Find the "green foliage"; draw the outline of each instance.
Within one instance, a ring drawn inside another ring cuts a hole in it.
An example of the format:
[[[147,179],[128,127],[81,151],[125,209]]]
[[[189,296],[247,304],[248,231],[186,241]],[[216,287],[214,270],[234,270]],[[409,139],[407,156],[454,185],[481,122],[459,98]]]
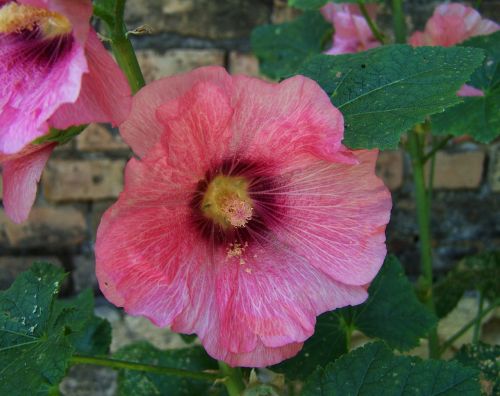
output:
[[[59,383],[67,369],[69,359],[74,351],[68,336],[71,328],[66,328],[66,322],[60,313],[54,317],[53,304],[65,275],[63,270],[46,263],[37,263],[27,272],[20,275],[9,289],[0,293],[0,394],[12,396],[23,396],[31,394],[41,395],[49,394],[50,388]]]
[[[464,42],[461,46],[485,49],[486,54],[482,66],[475,71],[471,78],[470,84],[483,91],[484,97],[464,97],[464,102],[447,110],[443,113],[433,117],[433,133],[437,135],[445,135],[450,134],[457,136],[466,134],[470,135],[476,140],[483,143],[488,143],[500,135],[500,81],[500,31],[486,36],[478,36]]]
[[[371,0],[367,1],[363,0],[288,0],[288,5],[299,9],[308,10],[312,10],[320,8],[329,2],[338,3],[351,3],[356,4],[360,2],[365,3],[374,3],[381,2],[381,0]]]
[[[88,291],[69,301],[57,301],[56,298],[65,275],[63,270],[48,263],[35,263],[30,270],[20,275],[9,289],[0,293],[0,394],[12,396],[33,394],[40,395],[49,395],[56,394],[58,384],[64,376],[68,366],[69,360],[75,351],[85,353],[107,353],[110,341],[110,328],[107,322],[93,316],[93,295]]]
[[[422,303],[418,301],[412,285],[407,278],[398,259],[394,256],[388,256],[381,270],[368,289],[369,297],[365,303],[359,306],[345,309],[353,327],[361,331],[368,336],[384,340],[389,346],[402,351],[410,349],[419,345],[419,339],[425,337],[432,328],[437,325],[437,320]]]
[[[470,345],[464,345],[458,352],[455,357],[459,362],[465,366],[477,369],[481,372],[480,380],[484,395],[500,395],[500,345],[491,345],[479,342],[481,343]]]
[[[205,381],[161,375],[152,373],[126,370],[120,370],[118,379],[119,385],[118,394],[123,396],[134,395],[140,396],[159,395],[179,396],[216,395],[221,395],[221,386]],[[139,342],[125,346],[118,351],[112,356],[117,359],[181,369],[185,369],[193,371],[214,370],[218,368],[216,362],[208,356],[202,347],[192,347],[169,350],[160,350],[146,342]]]
[[[424,305],[419,302],[414,292],[413,287],[406,277],[400,264],[396,257],[388,256],[383,266],[369,288],[369,297],[366,302],[358,306],[340,309],[321,315],[318,319],[314,335],[305,342],[303,350],[295,357],[273,367],[273,370],[284,373],[290,378],[303,378],[311,373],[318,365],[323,366],[347,352],[347,337],[354,329],[358,329],[367,336],[382,339],[391,347],[400,350],[406,350],[418,346],[420,338],[425,337],[430,330],[437,324],[437,320]]]
[[[433,360],[424,361],[415,357],[393,355],[391,351],[381,342],[368,344],[355,350],[323,368],[318,368],[308,379],[302,391],[301,396],[315,396],[319,395],[338,396],[370,395],[377,396],[431,396],[435,395],[446,396],[476,396],[480,393],[476,370],[464,367],[458,363]]]
[[[336,311],[328,312],[318,317],[315,329],[314,335],[307,340],[298,355],[279,364],[272,367],[272,370],[286,375],[287,379],[304,379],[314,371],[319,366],[323,366],[339,357],[347,352],[347,332],[341,310]]]
[[[34,144],[55,143],[62,145],[67,143],[82,132],[88,125],[81,125],[79,126],[75,126],[68,128],[64,130],[60,130],[53,128],[50,129],[49,133],[45,135],[40,137],[33,142]]]
[[[331,38],[332,30],[332,26],[323,17],[320,12],[314,11],[310,11],[305,13],[293,21],[276,25],[266,25],[258,27],[253,30],[251,37],[252,50],[258,58],[260,63],[260,71],[264,74],[272,78],[277,79],[289,76],[295,73],[302,64],[314,55],[321,53],[324,43]]]
[[[493,301],[500,297],[500,252],[486,252],[474,256],[466,257],[452,270],[442,280],[435,284],[434,291],[433,290],[437,316],[441,318],[451,312],[463,295],[466,290],[480,290],[488,300]]]
[[[116,0],[93,0],[93,11],[94,15],[103,20],[107,24],[108,28],[113,29],[115,22],[115,14]]]
[[[484,57],[481,49],[458,47],[447,48],[439,47],[425,47],[413,48],[407,45],[390,45],[355,54],[334,56],[326,55],[317,55],[305,63],[297,72],[317,81],[331,97],[333,103],[345,116],[345,144],[352,148],[371,148],[390,149],[397,148],[401,135],[417,123],[424,121],[427,116],[441,111],[461,101],[455,94],[458,90],[480,64]]]
[[[328,0],[288,0],[288,4],[289,6],[305,10],[312,10],[320,8],[330,1]]]

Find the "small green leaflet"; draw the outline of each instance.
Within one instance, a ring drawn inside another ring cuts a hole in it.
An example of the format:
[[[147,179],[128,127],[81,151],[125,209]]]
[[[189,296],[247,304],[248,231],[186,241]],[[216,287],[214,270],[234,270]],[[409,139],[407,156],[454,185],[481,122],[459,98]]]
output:
[[[222,384],[215,384],[209,381],[197,380],[137,371],[125,370],[120,370],[118,381],[118,396],[125,396],[133,395],[138,396],[162,395],[177,396],[212,395],[217,396],[225,394]],[[210,358],[204,350],[198,346],[179,349],[161,350],[146,342],[138,342],[126,346],[117,351],[113,357],[117,359],[137,362],[145,364],[151,364],[173,368],[187,369],[193,371],[214,370],[218,368],[216,361]]]
[[[427,116],[440,112],[460,102],[456,93],[480,64],[485,56],[482,49],[459,47],[446,48],[440,47],[425,47],[413,48],[407,45],[388,45],[360,53],[334,56],[328,55],[317,55],[305,63],[297,72],[317,81],[330,96],[333,103],[343,113],[345,120],[345,134],[344,143],[351,148],[368,148],[391,149],[397,148],[401,135],[417,123],[424,121]]]
[[[291,22],[275,25],[268,25],[260,26],[254,29],[251,36],[251,42],[252,50],[258,58],[260,63],[260,71],[271,78],[277,79],[289,76],[295,73],[301,64],[313,56],[322,52],[324,44],[332,38],[332,26],[323,17],[320,12],[310,10]]]
[[[419,396],[478,396],[480,392],[477,371],[463,366],[456,362],[450,362],[438,360],[424,360],[414,357],[395,355],[381,342],[368,344],[355,350],[323,368],[318,368],[307,380],[302,391],[301,396]]]
[[[471,136],[476,140],[483,143],[489,143],[500,135],[500,31],[490,35],[473,37],[460,45],[464,47],[480,48],[486,50],[486,57],[481,67],[476,70],[469,81],[471,85],[483,91],[484,97],[463,97],[464,102],[446,110],[444,113],[435,115],[432,119],[433,135],[445,135],[450,134],[457,136],[466,134]]]
[[[60,145],[66,144],[82,132],[88,125],[78,125],[80,126],[75,126],[68,128],[64,130],[60,130],[53,128],[50,129],[49,133],[36,139],[33,143],[36,144],[53,143],[57,143]]]
[[[102,332],[106,333],[107,323],[93,316],[93,295],[89,292],[85,292],[72,301],[56,301],[60,286],[66,275],[63,270],[48,263],[35,263],[30,270],[19,275],[11,287],[0,294],[0,395],[18,396],[53,394],[66,372],[71,357],[75,351],[105,353],[109,347],[110,338],[102,337]],[[96,321],[100,321],[96,327]]]
[[[318,317],[314,335],[305,342],[303,350],[295,357],[273,367],[275,371],[284,373],[290,378],[302,378],[310,374],[318,365],[323,366],[347,352],[346,336],[348,331],[358,329],[367,336],[384,340],[390,347],[403,351],[408,350],[419,345],[419,341],[437,324],[437,320],[422,303],[418,301],[412,285],[407,279],[397,258],[393,256],[387,256],[383,266],[369,288],[369,297],[366,302],[358,306],[345,308],[326,313]]]

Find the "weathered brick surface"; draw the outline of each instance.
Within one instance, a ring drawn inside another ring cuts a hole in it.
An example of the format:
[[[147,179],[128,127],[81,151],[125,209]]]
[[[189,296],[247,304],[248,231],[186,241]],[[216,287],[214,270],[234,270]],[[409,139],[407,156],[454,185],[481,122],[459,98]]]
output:
[[[491,146],[489,152],[489,165],[488,180],[492,190],[497,193],[500,192],[500,143]]]
[[[69,160],[51,159],[48,164],[42,179],[44,194],[47,199],[53,202],[94,200],[112,198],[117,197],[123,188],[123,172],[126,160],[93,159],[85,160]]]
[[[118,132],[112,133],[106,126],[98,124],[90,124],[76,139],[76,146],[78,150],[87,152],[100,151],[124,151],[130,149],[121,138]]]
[[[272,5],[269,0],[226,0],[222,1],[206,0],[135,0],[127,3],[126,20],[130,29],[145,24],[150,25],[156,33],[167,32],[183,35],[213,39],[223,39],[244,38],[248,37],[251,31],[255,26],[269,21]]]
[[[257,58],[251,54],[232,51],[229,56],[229,72],[232,74],[243,74],[251,76],[259,76],[259,66]]]
[[[485,152],[479,151],[450,153],[446,152],[438,152],[436,156],[434,183],[435,189],[468,189],[477,188],[481,183],[483,171],[483,166],[485,158]],[[429,162],[426,171],[428,175],[429,170]]]
[[[61,267],[62,265],[61,261],[56,256],[0,256],[0,290],[8,289],[15,279],[20,273],[29,269],[34,262],[39,261],[45,261]]]
[[[74,290],[78,293],[88,288],[97,291],[98,289],[98,285],[95,273],[95,258],[91,256],[80,255],[73,258],[73,268],[71,274]]]
[[[169,76],[177,73],[189,71],[201,66],[214,65],[224,65],[224,51],[215,49],[178,49],[166,51],[162,55],[152,50],[138,51],[138,59],[145,78],[148,83],[162,77]]]
[[[376,168],[376,172],[378,176],[382,178],[384,182],[389,189],[394,190],[402,186],[403,178],[403,153],[400,151],[385,151],[380,153],[377,161]]]
[[[66,246],[72,246],[79,245],[85,240],[87,233],[87,225],[84,216],[82,212],[72,207],[37,207],[33,208],[27,221],[19,225],[13,223],[8,219],[3,211],[0,211],[0,250],[11,248],[42,248],[51,250],[64,248]]]

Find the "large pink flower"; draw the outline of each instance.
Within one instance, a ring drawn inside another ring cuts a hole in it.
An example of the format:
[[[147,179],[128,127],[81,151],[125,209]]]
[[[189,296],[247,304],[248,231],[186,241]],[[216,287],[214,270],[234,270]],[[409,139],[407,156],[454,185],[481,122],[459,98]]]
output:
[[[335,55],[349,53],[355,53],[379,46],[380,44],[373,35],[369,26],[360,11],[358,6],[354,4],[341,4],[329,3],[320,9],[324,17],[334,25],[335,32],[333,38],[333,46],[324,53]],[[369,5],[368,9],[372,17],[375,17],[376,9],[377,5]]]
[[[458,3],[446,3],[438,6],[435,10],[432,17],[427,21],[424,32],[415,32],[410,38],[409,43],[414,46],[442,46],[447,47],[455,45],[464,41],[469,38],[474,36],[490,34],[500,29],[500,26],[491,20],[482,19],[480,14],[472,8]]]
[[[131,108],[130,89],[123,74],[101,43],[89,23],[92,7],[91,0],[26,0],[10,1],[0,0],[0,165],[3,169],[4,203],[6,212],[13,221],[20,222],[26,219],[36,194],[36,184],[54,145],[33,146],[30,142],[47,133],[50,127],[64,129],[70,126],[92,122],[108,122],[119,124],[124,120]]]
[[[189,73],[159,80],[143,88],[134,98],[131,115],[121,128],[122,135],[138,157],[131,160],[126,167],[125,187],[119,199],[105,214],[99,227],[96,246],[97,274],[101,290],[110,301],[134,315],[144,315],[159,326],[171,326],[174,331],[198,335],[209,354],[232,365],[263,366],[279,362],[296,354],[305,340],[313,334],[316,316],[323,312],[363,302],[367,296],[364,286],[372,280],[381,266],[386,252],[384,232],[391,206],[390,194],[374,173],[377,151],[350,152],[341,145],[343,134],[343,117],[316,83],[302,76],[297,76],[276,84],[244,76],[230,76],[220,67],[205,67]]]

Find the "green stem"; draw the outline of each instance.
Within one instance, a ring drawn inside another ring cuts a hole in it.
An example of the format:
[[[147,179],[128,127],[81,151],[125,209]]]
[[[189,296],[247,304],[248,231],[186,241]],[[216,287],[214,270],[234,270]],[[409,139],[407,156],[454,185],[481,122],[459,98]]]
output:
[[[484,293],[480,290],[478,305],[478,309],[474,327],[472,342],[473,344],[477,344],[478,343],[481,331],[481,325],[482,319],[481,315],[483,310],[484,300],[485,300]]]
[[[370,16],[364,3],[360,1],[358,1],[358,5],[362,14],[375,38],[382,44],[384,44],[385,40],[384,36]]]
[[[405,17],[403,10],[403,0],[392,0],[392,4],[393,24],[396,42],[396,43],[405,44],[406,42],[406,35],[407,33]]]
[[[417,209],[417,216],[420,240],[420,250],[422,274],[422,286],[425,303],[433,313],[435,310],[432,292],[433,275],[431,242],[430,223],[430,204],[426,189],[425,182],[423,155],[423,148],[426,135],[422,132],[411,131],[409,134],[408,147],[412,162],[414,183],[415,187],[415,197]],[[429,333],[429,354],[431,358],[439,357],[439,342],[436,328]]]
[[[114,359],[102,357],[75,355],[70,359],[73,364],[85,364],[109,367],[116,369],[123,369],[146,372],[165,375],[211,381],[222,379],[219,374],[203,372],[195,372],[187,370],[139,363]]]
[[[126,34],[126,31],[123,18],[125,5],[125,0],[117,0],[115,7],[115,24],[111,31],[111,48],[118,64],[125,74],[130,85],[131,89],[134,94],[145,85],[145,81],[132,45]]]
[[[493,310],[498,306],[500,301],[495,301],[497,302],[492,303],[489,307],[482,311],[480,315],[470,321],[451,337],[447,341],[443,343],[441,349],[441,353],[442,353],[452,346],[454,342],[462,336],[472,327],[479,321],[481,321],[487,314]]]
[[[445,147],[448,142],[454,137],[450,135],[445,138],[436,144],[431,150],[431,151],[424,155],[423,159],[424,163],[428,161],[429,159],[433,159],[438,151]]]
[[[245,388],[245,385],[242,378],[241,368],[233,368],[221,361],[218,362],[221,371],[224,375],[223,383],[225,384],[229,396],[240,396],[243,392]]]

